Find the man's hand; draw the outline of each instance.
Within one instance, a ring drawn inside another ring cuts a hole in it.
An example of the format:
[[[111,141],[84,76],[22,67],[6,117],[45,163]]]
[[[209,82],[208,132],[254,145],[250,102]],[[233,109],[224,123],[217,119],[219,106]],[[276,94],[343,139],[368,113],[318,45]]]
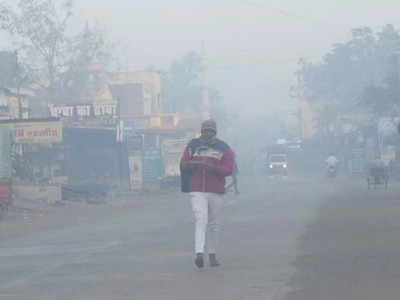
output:
[[[201,162],[201,164],[206,170],[210,171],[214,171],[216,169],[215,165],[211,159],[207,158],[203,158]]]
[[[200,164],[196,161],[190,160],[192,161],[188,161],[186,164],[186,168],[191,171],[195,171],[198,167],[199,165]]]
[[[215,171],[216,168],[214,164],[207,162],[206,162],[202,165],[209,171]]]
[[[207,159],[208,158],[204,158],[200,160],[192,160],[187,163],[188,164],[188,168],[193,169],[197,169],[199,166],[211,171],[216,169],[215,168],[214,164]]]

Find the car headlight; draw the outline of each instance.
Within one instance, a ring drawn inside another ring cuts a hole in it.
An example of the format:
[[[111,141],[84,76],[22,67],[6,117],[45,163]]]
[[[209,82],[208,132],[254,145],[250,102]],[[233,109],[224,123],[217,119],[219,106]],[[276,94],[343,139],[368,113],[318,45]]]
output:
[[[269,167],[272,169],[273,167],[272,163]]]
[[[287,168],[287,164],[283,164],[283,168]]]

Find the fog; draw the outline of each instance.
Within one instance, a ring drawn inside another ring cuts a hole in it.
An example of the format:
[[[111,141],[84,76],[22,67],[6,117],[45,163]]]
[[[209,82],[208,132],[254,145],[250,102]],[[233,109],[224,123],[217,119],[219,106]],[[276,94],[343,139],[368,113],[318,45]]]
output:
[[[352,0],[324,1],[313,0],[299,1],[228,0],[182,1],[178,0],[166,1],[85,0],[76,2],[80,17],[102,23],[121,40],[128,69],[144,69],[149,66],[165,67],[174,59],[191,50],[200,51],[204,41],[208,61],[209,83],[221,90],[226,102],[231,106],[243,110],[241,103],[244,99],[253,105],[246,106],[245,110],[250,113],[262,111],[266,114],[290,102],[288,89],[293,82],[293,75],[300,57],[317,60],[330,49],[331,44],[344,40],[349,37],[350,29],[362,26],[369,26],[379,28],[388,23],[400,25],[400,19],[395,8],[398,4],[397,0],[375,1]]]
[[[0,0],[0,299],[225,300],[318,300],[357,299],[370,300],[399,298],[400,158],[400,0],[139,0]]]

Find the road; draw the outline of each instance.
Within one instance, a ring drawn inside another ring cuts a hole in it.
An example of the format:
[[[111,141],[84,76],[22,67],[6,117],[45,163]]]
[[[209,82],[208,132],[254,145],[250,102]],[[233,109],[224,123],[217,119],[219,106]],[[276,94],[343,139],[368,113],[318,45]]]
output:
[[[27,225],[0,227],[0,299],[86,299],[135,299],[139,300],[254,299],[291,300],[314,299],[350,299],[354,298],[325,297],[325,292],[335,296],[333,289],[341,287],[345,294],[345,288],[331,276],[335,270],[349,279],[359,272],[367,270],[361,255],[355,262],[359,269],[341,273],[340,265],[347,267],[348,260],[340,261],[341,255],[355,257],[360,249],[354,246],[348,246],[353,228],[354,233],[368,239],[363,227],[364,215],[358,211],[358,218],[352,219],[356,205],[363,205],[361,198],[348,202],[349,191],[355,196],[366,189],[359,184],[342,181],[331,182],[321,179],[292,179],[268,182],[265,178],[249,178],[242,188],[242,193],[239,197],[227,196],[223,217],[223,229],[220,239],[220,258],[222,266],[216,269],[206,268],[200,271],[193,266],[193,223],[189,202],[186,196],[172,192],[135,199],[124,205],[114,205],[70,206],[57,208],[50,216],[43,216]],[[374,243],[376,251],[384,249],[384,253],[376,252],[374,257],[398,253],[398,248],[387,249],[379,243],[388,242],[389,238]],[[399,228],[391,208],[391,223],[380,229],[393,233]],[[366,263],[376,267],[376,262],[370,252],[365,251]],[[369,202],[373,207],[375,198],[380,196],[382,191],[372,191]],[[363,287],[362,277],[356,277],[357,288]],[[395,195],[393,191],[387,202],[394,204]],[[398,273],[385,264],[393,278]],[[374,215],[374,209],[370,208],[369,213]]]
[[[286,300],[335,300],[342,299],[351,300],[355,299],[370,300],[382,299],[387,300],[398,300],[400,293],[400,262],[399,258],[400,246],[400,188],[398,183],[391,183],[387,191],[382,188],[375,190],[367,190],[365,181],[358,182],[343,182],[337,185],[337,190],[329,195],[321,204],[316,212],[315,217],[309,225],[306,231],[299,239],[297,249],[297,256],[294,264],[296,271],[289,283],[293,290],[286,296]]]

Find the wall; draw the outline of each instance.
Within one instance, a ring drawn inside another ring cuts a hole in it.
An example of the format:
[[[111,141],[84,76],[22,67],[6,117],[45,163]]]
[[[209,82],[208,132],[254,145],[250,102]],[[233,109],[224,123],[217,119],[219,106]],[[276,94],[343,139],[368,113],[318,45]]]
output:
[[[110,80],[110,84],[127,84],[125,83],[139,84],[144,85],[146,95],[148,92],[150,101],[151,109],[151,114],[156,114],[161,112],[162,102],[162,81],[160,76],[158,73],[154,72],[138,71],[140,72],[127,72],[113,73],[109,74]],[[145,94],[145,99],[147,97]]]

